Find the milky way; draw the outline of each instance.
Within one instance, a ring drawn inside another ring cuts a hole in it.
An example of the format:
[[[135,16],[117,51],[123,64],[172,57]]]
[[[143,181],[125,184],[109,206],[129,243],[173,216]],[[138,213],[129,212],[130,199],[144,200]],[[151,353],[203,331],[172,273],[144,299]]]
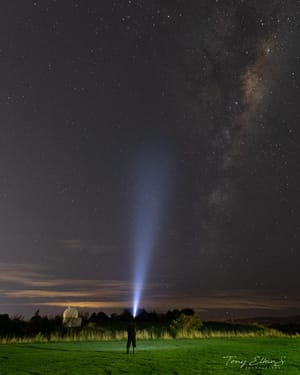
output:
[[[238,280],[243,279],[244,285],[251,289],[275,287],[275,272],[281,273],[282,264],[273,260],[285,257],[288,267],[292,267],[294,234],[294,198],[295,185],[287,182],[296,171],[288,167],[291,162],[288,147],[295,123],[286,119],[289,104],[294,101],[293,94],[283,91],[285,84],[293,79],[292,67],[288,67],[292,59],[296,59],[294,47],[296,29],[295,16],[295,4],[272,1],[261,4],[252,1],[230,2],[220,2],[216,5],[208,6],[204,9],[195,5],[186,17],[186,26],[189,31],[181,39],[181,48],[185,46],[184,55],[180,57],[181,76],[176,70],[177,81],[176,92],[183,109],[183,117],[187,119],[184,130],[191,138],[188,152],[194,166],[194,186],[191,210],[194,220],[193,225],[198,221],[197,233],[188,244],[194,249],[190,251],[191,266],[203,272],[203,278],[199,275],[197,287],[215,284],[222,285],[225,279],[232,288],[238,288]],[[293,280],[288,277],[286,282],[277,284],[279,290],[293,289]],[[213,277],[206,278],[207,268],[213,270]],[[291,224],[283,224],[284,219]],[[274,234],[275,226],[279,232]]]

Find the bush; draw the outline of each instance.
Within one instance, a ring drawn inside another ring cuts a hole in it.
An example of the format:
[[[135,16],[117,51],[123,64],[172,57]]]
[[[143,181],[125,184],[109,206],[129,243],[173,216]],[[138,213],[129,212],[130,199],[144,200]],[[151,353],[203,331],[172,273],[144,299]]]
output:
[[[170,326],[171,332],[171,333],[175,338],[179,333],[181,336],[188,335],[194,331],[198,331],[202,326],[202,322],[197,314],[189,315],[181,314],[178,318],[173,320]]]

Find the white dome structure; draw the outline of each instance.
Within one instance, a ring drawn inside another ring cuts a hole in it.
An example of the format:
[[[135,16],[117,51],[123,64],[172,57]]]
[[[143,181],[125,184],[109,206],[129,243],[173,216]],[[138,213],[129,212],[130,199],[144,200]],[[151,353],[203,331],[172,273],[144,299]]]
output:
[[[73,307],[68,307],[63,313],[63,325],[64,325],[69,328],[78,327],[80,327],[82,319],[80,317],[79,319],[79,314],[77,309]]]
[[[63,319],[71,319],[69,318],[77,319],[79,314],[78,315],[78,310],[76,308],[72,307],[68,307],[63,313]]]

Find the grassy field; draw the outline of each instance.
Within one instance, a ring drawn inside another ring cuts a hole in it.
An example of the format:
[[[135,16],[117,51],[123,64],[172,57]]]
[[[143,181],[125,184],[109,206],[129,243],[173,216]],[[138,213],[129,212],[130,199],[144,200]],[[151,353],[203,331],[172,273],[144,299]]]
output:
[[[0,375],[10,374],[15,375],[41,375],[52,374],[59,375],[64,374],[69,375],[118,374],[136,374],[140,375],[155,374],[165,375],[170,374],[201,374],[205,375],[248,374],[256,375],[261,374],[300,374],[300,338],[234,338],[186,339],[166,340],[139,340],[137,349],[135,354],[125,354],[125,341],[89,342],[25,344],[6,344],[0,345]]]

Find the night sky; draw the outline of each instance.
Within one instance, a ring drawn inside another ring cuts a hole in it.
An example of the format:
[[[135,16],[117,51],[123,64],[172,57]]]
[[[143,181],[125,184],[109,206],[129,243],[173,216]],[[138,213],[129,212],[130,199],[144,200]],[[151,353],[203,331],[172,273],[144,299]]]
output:
[[[248,316],[300,314],[299,273],[300,173],[299,125],[300,117],[300,2],[296,0],[102,0],[2,0],[0,18],[0,313],[31,315],[38,309],[44,314],[60,312],[69,305],[79,307],[81,311],[117,312],[132,305],[135,268],[138,255],[135,239],[150,227],[145,223],[153,217],[152,244],[148,254],[141,306],[149,310],[165,311],[169,309],[192,307],[204,318],[224,318]],[[158,205],[155,215],[150,212]]]

